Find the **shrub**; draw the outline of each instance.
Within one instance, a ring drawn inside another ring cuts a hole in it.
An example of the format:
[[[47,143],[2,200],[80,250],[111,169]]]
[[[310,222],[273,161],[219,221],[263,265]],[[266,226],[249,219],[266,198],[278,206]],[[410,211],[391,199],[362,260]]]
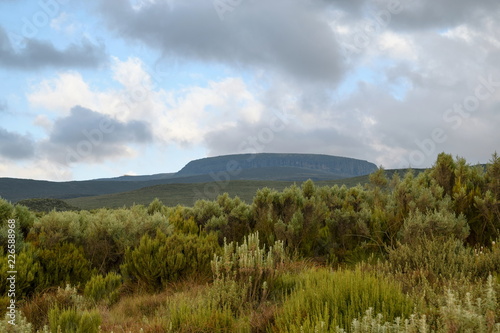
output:
[[[210,271],[210,257],[218,251],[219,247],[215,235],[201,236],[190,234],[175,234],[171,236],[167,236],[159,231],[154,239],[146,235],[141,240],[140,244],[137,248],[128,250],[126,254],[124,264],[120,267],[124,276],[139,282],[142,286],[151,291],[158,291],[164,287],[170,282],[177,281],[182,278],[196,275],[201,276],[208,275]]]
[[[15,207],[8,202],[0,198],[0,240],[1,248],[6,251],[8,250],[9,230],[10,229],[8,221],[12,219],[15,220],[15,226],[14,230],[15,234],[15,243],[17,252],[21,251],[24,247],[24,241],[35,220],[35,216],[25,207],[17,204]]]
[[[82,248],[78,247],[71,243],[64,243],[56,246],[50,249],[41,249],[36,252],[40,265],[37,287],[40,291],[47,287],[58,286],[64,286],[67,284],[76,285],[86,283],[91,276],[91,267],[90,262],[86,259]]]
[[[480,261],[474,255],[472,249],[464,247],[463,243],[459,240],[454,239],[444,240],[434,240],[425,238],[414,244],[401,244],[394,249],[389,250],[388,260],[389,264],[394,272],[405,274],[418,271],[431,283],[444,279],[451,279],[465,277],[475,277],[479,273],[478,269]]]
[[[16,296],[20,299],[30,295],[34,292],[37,285],[37,282],[40,266],[35,257],[35,252],[32,246],[26,246],[21,252],[17,254],[15,263],[16,271],[18,272],[16,275]],[[9,258],[6,254],[2,254],[2,249],[0,249],[0,278],[2,282],[0,285],[0,295],[7,295],[7,283],[3,283],[7,278],[9,274],[7,272],[13,270],[9,268]]]
[[[42,247],[51,248],[61,243],[73,243],[78,245],[82,245],[82,240],[84,225],[84,216],[76,212],[58,212],[52,211],[35,222],[32,231],[33,235],[36,236],[38,244]]]
[[[186,333],[191,332],[251,332],[248,317],[237,318],[233,313],[229,307],[221,307],[215,303],[203,293],[194,294],[192,293],[180,293],[172,296],[166,304],[165,315],[161,314],[165,319],[164,328],[166,332]]]
[[[93,311],[80,311],[75,308],[61,310],[57,306],[49,311],[49,327],[51,333],[57,333],[61,332],[68,333],[98,333],[101,322],[101,318],[99,312],[95,310]]]
[[[442,240],[453,238],[463,241],[466,239],[469,233],[469,227],[465,218],[463,215],[457,216],[453,213],[447,210],[434,211],[425,213],[423,213],[418,210],[404,219],[403,226],[401,233],[401,242],[409,244],[417,242],[424,238]]]
[[[413,305],[409,298],[402,293],[399,285],[387,279],[379,278],[369,273],[364,273],[358,269],[354,271],[340,271],[334,272],[324,269],[316,270],[309,270],[299,276],[299,281],[295,290],[285,301],[282,308],[277,314],[273,328],[273,332],[313,332],[320,327],[322,332],[334,332],[337,326],[347,329],[355,318],[360,318],[365,311],[371,308],[377,313],[382,312],[390,320],[407,315],[411,312]]]
[[[84,298],[77,293],[76,288],[67,285],[65,288],[59,288],[42,293],[35,294],[34,296],[22,304],[21,309],[22,313],[26,316],[27,320],[33,325],[33,330],[40,330],[49,324],[49,320],[48,316],[51,309],[57,307],[60,309],[76,308],[82,311],[87,308],[88,305]]]
[[[88,297],[97,303],[99,302],[103,302],[108,305],[115,303],[118,299],[119,295],[119,289],[122,284],[122,276],[113,272],[110,272],[104,277],[101,275],[94,276],[89,280],[85,286],[84,291],[84,296]]]
[[[500,332],[500,323],[497,322],[498,304],[495,290],[494,289],[492,276],[489,276],[488,280],[483,292],[483,298],[479,297],[474,298],[472,294],[468,293],[462,299],[449,289],[445,299],[445,303],[440,310],[440,320],[444,332]]]
[[[99,269],[100,273],[105,274],[112,270],[117,270],[123,262],[126,250],[128,248],[137,246],[144,235],[155,236],[157,229],[168,235],[172,233],[173,229],[166,216],[157,211],[158,207],[151,209],[151,216],[146,209],[135,206],[129,209],[123,209],[113,210],[101,209],[85,217],[88,221],[87,226],[84,232],[84,243],[85,252],[95,268]],[[153,203],[153,208],[157,205]]]
[[[3,320],[0,320],[0,332],[5,333],[32,333],[32,328],[33,330],[32,324],[28,322],[21,312],[16,310],[15,317],[15,326],[8,322],[13,320],[6,314]]]
[[[244,294],[248,301],[260,301],[266,298],[277,276],[278,270],[284,263],[287,259],[282,242],[278,241],[266,251],[265,246],[260,247],[259,234],[255,233],[246,237],[241,245],[233,242],[224,245],[223,252],[221,256],[215,255],[211,263],[215,280],[230,281],[232,280],[236,281],[246,290]]]

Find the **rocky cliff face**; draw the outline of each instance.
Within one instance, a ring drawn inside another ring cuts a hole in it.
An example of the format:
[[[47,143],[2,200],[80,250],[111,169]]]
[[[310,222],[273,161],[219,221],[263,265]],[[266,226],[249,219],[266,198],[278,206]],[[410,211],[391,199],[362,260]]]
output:
[[[302,168],[312,170],[319,170],[343,177],[352,177],[369,174],[378,169],[376,165],[366,161],[349,158],[325,155],[309,154],[282,154],[262,153],[260,154],[253,154],[231,155],[207,158],[192,161],[179,171],[177,175],[190,175],[214,173],[223,171],[227,171],[233,168],[250,169],[287,167]]]

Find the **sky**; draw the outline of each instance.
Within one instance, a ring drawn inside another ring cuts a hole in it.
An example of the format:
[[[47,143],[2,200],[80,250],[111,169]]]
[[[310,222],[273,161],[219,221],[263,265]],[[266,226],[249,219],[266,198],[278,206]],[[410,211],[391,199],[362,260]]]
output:
[[[327,154],[367,160],[385,168],[430,167],[441,152],[466,158],[469,163],[486,163],[500,147],[500,3],[495,0],[89,0],[0,0],[0,176],[58,181],[176,172],[191,160],[218,155],[266,152]]]

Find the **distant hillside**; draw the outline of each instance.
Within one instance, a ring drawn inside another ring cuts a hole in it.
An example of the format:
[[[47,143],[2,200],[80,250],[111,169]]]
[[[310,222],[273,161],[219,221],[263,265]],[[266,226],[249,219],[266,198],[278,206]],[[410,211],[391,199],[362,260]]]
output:
[[[226,192],[232,197],[237,196],[247,203],[251,203],[257,190],[262,188],[267,187],[280,191],[289,186],[296,184],[301,187],[302,181],[238,180],[234,180],[230,182],[213,183],[200,183],[166,184],[147,187],[132,191],[91,197],[84,197],[65,200],[71,205],[82,209],[111,208],[115,208],[137,204],[149,205],[155,198],[159,198],[166,206],[175,206],[179,204],[188,206],[192,206],[195,201],[201,199],[213,200],[219,195]],[[363,185],[369,182],[369,175],[364,175],[350,178],[346,178],[331,180],[324,180],[314,181],[317,186],[333,186],[335,185],[351,187],[359,184]],[[406,169],[398,170],[386,170],[386,175],[389,179],[397,172],[402,178],[408,170]],[[426,170],[424,169],[414,169],[415,175]],[[243,172],[251,171],[250,169]]]
[[[245,155],[230,155],[200,159],[189,163],[177,173],[166,173],[153,175],[133,176],[124,176],[112,178],[83,181],[57,182],[10,178],[0,178],[0,197],[13,202],[25,199],[38,198],[46,198],[65,199],[125,192],[158,185],[202,183],[218,181],[252,180],[261,181],[296,181],[300,182],[309,179],[316,181],[341,179],[365,175],[377,170],[376,164],[350,158],[309,154],[247,154]]]
[[[28,207],[31,211],[42,212],[49,212],[54,210],[57,211],[63,211],[78,210],[78,208],[70,205],[63,200],[57,199],[44,198],[42,199],[28,199],[22,200],[16,203]]]
[[[241,170],[265,168],[288,168],[288,167],[319,171],[330,174],[337,178],[345,178],[359,176],[369,174],[377,170],[377,166],[369,162],[351,158],[313,154],[282,154],[263,153],[259,154],[250,154],[230,155],[200,159],[190,162],[178,172],[178,175],[196,175],[222,172],[230,170]]]

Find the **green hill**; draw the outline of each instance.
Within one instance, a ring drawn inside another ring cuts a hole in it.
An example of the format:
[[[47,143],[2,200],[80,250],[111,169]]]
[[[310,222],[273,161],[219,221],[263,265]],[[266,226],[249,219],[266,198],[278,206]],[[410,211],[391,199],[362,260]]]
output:
[[[276,181],[254,180],[233,180],[226,182],[185,183],[181,184],[166,184],[147,187],[132,191],[91,197],[83,197],[64,200],[69,204],[84,209],[93,209],[106,207],[111,208],[115,208],[137,204],[147,205],[156,198],[160,199],[166,206],[175,206],[179,204],[187,206],[192,206],[195,201],[201,199],[213,200],[219,195],[226,192],[232,197],[237,196],[247,203],[251,203],[257,190],[266,187],[280,191],[289,186],[296,184],[300,186],[303,181]],[[350,188],[359,184],[363,185],[369,182],[369,175],[355,177],[332,180],[325,180],[315,181],[316,186],[324,186],[345,185]],[[386,170],[386,174],[389,179],[396,172],[403,176],[408,170],[403,169],[399,170]],[[414,170],[417,174],[425,170],[425,169]]]
[[[215,182],[209,183],[179,184],[166,184],[143,188],[133,191],[90,197],[83,197],[64,200],[69,204],[84,209],[93,209],[106,207],[111,208],[115,208],[137,204],[147,205],[156,198],[160,199],[166,206],[175,206],[179,204],[187,206],[192,206],[195,201],[201,199],[213,200],[219,195],[226,192],[232,197],[237,196],[247,203],[251,203],[256,191],[261,188],[268,187],[279,191],[296,183],[299,187],[302,182],[280,181],[269,181],[236,180],[223,184],[219,184]],[[368,182],[368,176],[361,176],[353,178],[329,181],[324,181],[316,182],[316,184],[322,186],[327,185],[332,186],[336,184],[341,185],[354,186]]]

